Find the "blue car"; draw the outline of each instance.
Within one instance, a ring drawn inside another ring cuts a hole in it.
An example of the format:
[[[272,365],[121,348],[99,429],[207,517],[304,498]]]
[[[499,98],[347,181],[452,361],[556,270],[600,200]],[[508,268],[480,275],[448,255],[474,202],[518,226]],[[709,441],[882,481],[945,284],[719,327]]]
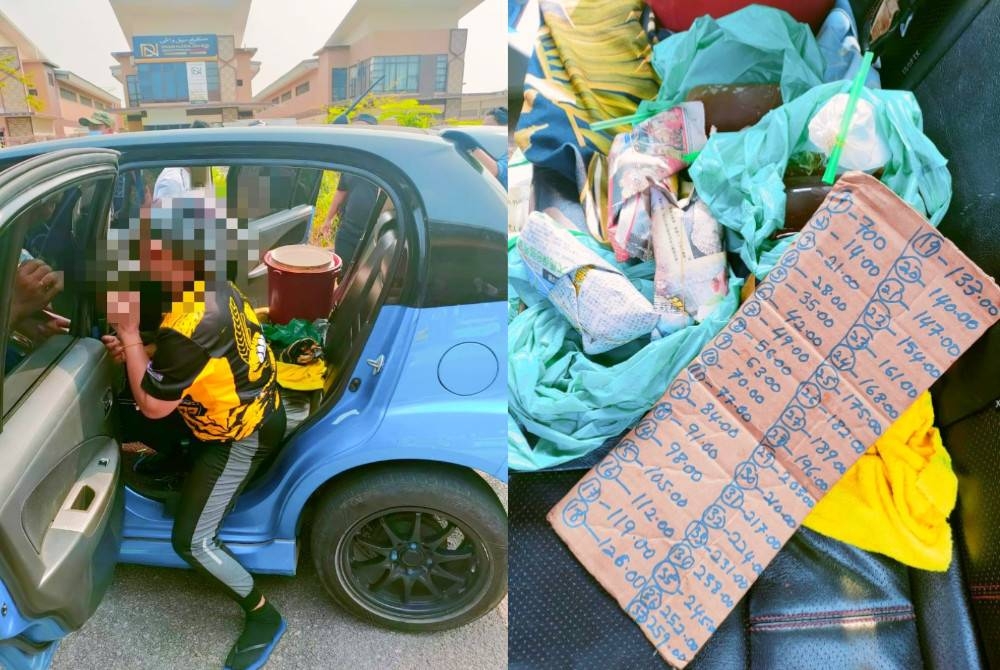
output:
[[[507,524],[505,508],[485,476],[506,482],[506,205],[502,187],[455,144],[433,132],[333,127],[267,127],[183,130],[86,137],[0,150],[0,276],[3,288],[0,318],[5,349],[0,440],[0,668],[47,668],[59,640],[89,619],[109,587],[116,562],[187,568],[171,547],[172,508],[183,471],[145,477],[131,467],[142,450],[128,434],[138,414],[128,402],[123,375],[98,338],[105,332],[100,255],[127,232],[165,167],[182,167],[191,188],[221,197],[246,220],[259,245],[233,271],[235,280],[259,307],[266,304],[267,280],[260,261],[269,248],[308,241],[318,203],[336,199],[345,173],[353,176],[340,217],[362,222],[357,251],[341,275],[323,344],[326,372],[319,390],[287,394],[298,402],[281,450],[250,483],[226,521],[220,537],[251,572],[294,575],[305,544],[330,595],[341,607],[376,624],[402,630],[438,630],[462,625],[492,610],[507,593]],[[26,299],[18,269],[30,258],[40,258],[63,277],[62,290],[39,312],[22,314]],[[68,333],[46,329],[56,315],[69,319]]]

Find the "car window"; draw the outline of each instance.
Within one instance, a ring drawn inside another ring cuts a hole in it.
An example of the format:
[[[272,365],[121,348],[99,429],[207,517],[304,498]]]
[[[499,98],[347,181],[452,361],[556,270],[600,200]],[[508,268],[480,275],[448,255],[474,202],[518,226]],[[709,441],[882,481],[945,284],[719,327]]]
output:
[[[257,307],[267,303],[266,267],[262,264],[266,253],[279,246],[308,243],[333,249],[343,261],[342,278],[346,275],[369,231],[380,222],[394,217],[394,207],[387,195],[373,180],[359,174],[297,166],[235,164],[200,167],[166,166],[122,170],[116,183],[112,205],[111,229],[123,230],[137,226],[141,210],[168,195],[199,194],[223,201],[228,214],[246,226],[249,232],[234,261],[227,263],[229,279],[237,284]],[[118,239],[127,240],[128,236],[116,235]]]
[[[88,247],[87,241],[93,216],[102,205],[110,179],[90,179],[46,195],[21,212],[5,228],[4,249],[13,244],[17,251],[14,272],[6,281],[4,299],[9,301],[9,315],[6,332],[7,342],[4,364],[5,376],[23,364],[52,337],[67,332],[79,302],[91,298],[94,293],[93,278],[88,278],[87,255],[79,252]]]
[[[392,204],[383,190],[371,180],[361,175],[345,172],[325,171],[321,182],[314,223],[313,242],[333,249],[341,257],[345,270],[352,264],[367,232],[381,219],[383,212],[392,211]]]

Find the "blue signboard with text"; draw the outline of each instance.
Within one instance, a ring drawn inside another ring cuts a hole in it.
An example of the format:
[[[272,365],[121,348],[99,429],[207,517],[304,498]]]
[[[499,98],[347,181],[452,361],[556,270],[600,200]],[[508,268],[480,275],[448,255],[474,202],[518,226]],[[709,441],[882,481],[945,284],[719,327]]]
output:
[[[198,34],[196,35],[167,35],[133,36],[133,56],[138,59],[195,58],[217,56],[217,36],[213,34]]]

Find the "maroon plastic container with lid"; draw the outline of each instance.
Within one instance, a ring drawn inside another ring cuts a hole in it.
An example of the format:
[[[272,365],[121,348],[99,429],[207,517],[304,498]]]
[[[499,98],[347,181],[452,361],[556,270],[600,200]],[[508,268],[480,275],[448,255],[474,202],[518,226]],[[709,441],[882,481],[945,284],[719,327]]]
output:
[[[264,262],[268,269],[268,290],[269,320],[273,323],[284,324],[295,318],[312,320],[328,317],[332,307],[336,283],[341,271],[342,259],[330,250],[316,246],[301,244],[275,248],[265,253]]]

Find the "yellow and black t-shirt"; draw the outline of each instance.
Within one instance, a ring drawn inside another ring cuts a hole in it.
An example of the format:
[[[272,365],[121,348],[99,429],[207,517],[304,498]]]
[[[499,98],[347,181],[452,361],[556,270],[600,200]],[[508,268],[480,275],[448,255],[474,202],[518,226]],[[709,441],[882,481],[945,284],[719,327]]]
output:
[[[198,283],[192,292],[185,292],[181,301],[172,303],[170,312],[165,315],[155,338],[156,350],[143,378],[142,387],[150,396],[163,400],[182,400],[178,410],[197,439],[207,441],[229,441],[242,439],[253,433],[277,406],[276,367],[273,356],[264,338],[261,327],[248,301],[232,283],[221,284],[207,293],[204,283]]]

